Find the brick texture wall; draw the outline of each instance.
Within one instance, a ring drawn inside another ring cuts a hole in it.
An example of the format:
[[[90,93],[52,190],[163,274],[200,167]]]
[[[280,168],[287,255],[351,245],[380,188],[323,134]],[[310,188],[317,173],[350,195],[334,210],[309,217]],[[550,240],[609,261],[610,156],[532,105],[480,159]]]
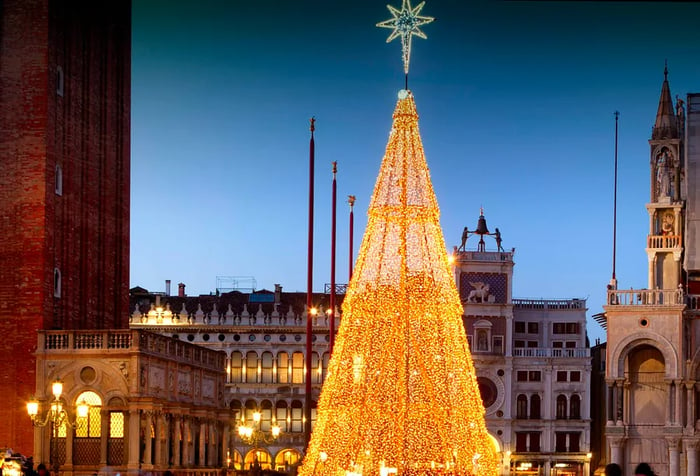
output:
[[[0,447],[10,447],[25,454],[33,453],[33,432],[24,403],[35,391],[36,329],[71,329],[122,328],[128,326],[130,127],[130,61],[131,9],[129,1],[89,2],[62,0],[0,0],[0,247],[0,328],[6,337],[0,343],[0,360],[4,368],[0,375]],[[56,296],[55,269],[60,271],[60,296]],[[56,193],[57,171],[61,177],[61,195]]]

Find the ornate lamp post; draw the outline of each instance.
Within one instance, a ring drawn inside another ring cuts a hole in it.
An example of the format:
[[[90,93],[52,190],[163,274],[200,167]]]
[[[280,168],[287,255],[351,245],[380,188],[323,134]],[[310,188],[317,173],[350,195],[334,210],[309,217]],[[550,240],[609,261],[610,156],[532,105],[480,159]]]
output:
[[[278,426],[273,417],[272,425],[269,431],[265,431],[261,429],[262,417],[262,413],[256,410],[253,414],[252,422],[246,424],[243,413],[237,427],[237,432],[243,443],[249,446],[254,450],[258,449],[261,444],[269,444],[275,441],[281,433],[281,428]],[[243,455],[241,469],[244,469],[245,461],[245,455]],[[257,450],[256,452],[257,459]]]
[[[45,415],[43,418],[39,416],[39,409],[40,403],[35,397],[27,402],[27,412],[31,419],[34,427],[43,427],[51,424],[50,460],[51,466],[56,476],[58,475],[60,465],[58,455],[58,443],[59,429],[64,425],[72,427],[76,427],[80,418],[87,418],[89,411],[89,405],[83,401],[79,402],[76,408],[76,413],[75,418],[71,419],[70,415],[64,407],[61,398],[63,391],[63,383],[58,379],[52,383],[52,393],[54,398],[50,403]]]

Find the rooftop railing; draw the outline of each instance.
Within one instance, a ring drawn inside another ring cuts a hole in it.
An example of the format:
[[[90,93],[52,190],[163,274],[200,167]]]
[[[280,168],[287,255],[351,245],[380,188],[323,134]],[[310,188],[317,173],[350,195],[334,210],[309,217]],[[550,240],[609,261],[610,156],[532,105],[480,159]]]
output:
[[[586,358],[590,357],[590,349],[586,348],[513,348],[512,356],[517,357],[529,357],[552,358]]]
[[[607,305],[634,306],[674,306],[686,304],[684,294],[682,287],[675,289],[669,289],[611,290],[607,290]]]

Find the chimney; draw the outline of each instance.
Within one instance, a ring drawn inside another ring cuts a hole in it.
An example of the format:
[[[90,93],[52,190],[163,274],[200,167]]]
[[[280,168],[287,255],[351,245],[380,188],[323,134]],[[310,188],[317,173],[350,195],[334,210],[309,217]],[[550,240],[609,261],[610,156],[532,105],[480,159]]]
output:
[[[171,288],[171,281],[170,279],[166,279],[165,282],[165,294],[166,296],[170,296]]]
[[[186,296],[185,291],[185,284],[183,283],[179,283],[178,286],[178,297],[184,297]]]
[[[280,304],[281,302],[281,298],[282,286],[279,284],[275,284],[274,301],[275,304]]]

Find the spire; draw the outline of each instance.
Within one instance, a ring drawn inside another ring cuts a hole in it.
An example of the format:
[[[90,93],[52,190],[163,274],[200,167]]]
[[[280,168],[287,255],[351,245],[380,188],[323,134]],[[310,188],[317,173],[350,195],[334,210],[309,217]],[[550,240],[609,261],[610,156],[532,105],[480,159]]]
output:
[[[679,138],[677,119],[674,112],[673,102],[668,81],[668,68],[665,64],[664,73],[664,80],[662,86],[658,109],[654,126],[652,132],[652,140],[663,139],[670,139]]]

